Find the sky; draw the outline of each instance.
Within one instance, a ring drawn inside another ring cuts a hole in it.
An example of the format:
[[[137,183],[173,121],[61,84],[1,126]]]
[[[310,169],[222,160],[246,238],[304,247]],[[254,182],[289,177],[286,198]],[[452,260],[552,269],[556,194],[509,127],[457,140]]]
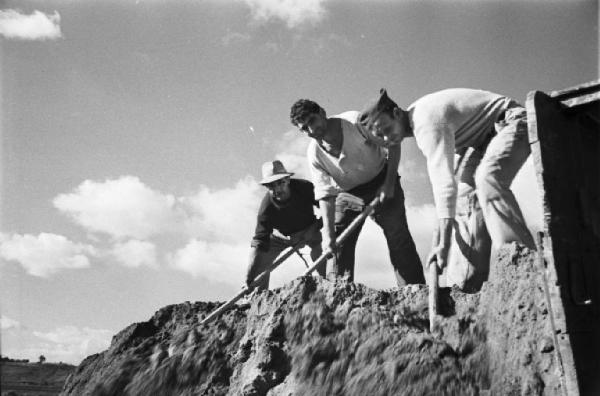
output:
[[[2,356],[36,361],[42,353],[48,361],[78,363],[86,356],[106,349],[113,335],[133,322],[146,321],[161,307],[186,301],[225,301],[242,287],[258,204],[265,191],[259,184],[261,163],[278,158],[298,177],[309,178],[304,155],[308,141],[289,122],[289,106],[300,97],[316,100],[331,115],[360,108],[384,86],[401,107],[424,95],[443,88],[462,87],[486,89],[510,96],[524,104],[530,90],[549,92],[598,79],[598,2],[585,0],[544,1],[278,0],[43,0],[0,0],[0,226],[0,315]],[[413,140],[404,144],[400,168],[410,228],[422,259],[427,256],[435,214],[424,161]],[[356,281],[381,289],[395,286],[382,232],[369,219],[357,245]],[[541,228],[539,196],[532,166],[528,160],[513,186],[532,231]],[[272,286],[279,287],[303,273],[304,263],[295,257],[273,273]]]

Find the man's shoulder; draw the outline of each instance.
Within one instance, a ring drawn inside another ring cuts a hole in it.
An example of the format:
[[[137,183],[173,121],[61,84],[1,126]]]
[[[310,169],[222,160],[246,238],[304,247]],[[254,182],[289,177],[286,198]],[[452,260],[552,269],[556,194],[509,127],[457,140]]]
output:
[[[319,151],[323,151],[322,150],[315,139],[311,139],[308,145],[306,153],[307,153],[307,157],[309,164],[317,162],[319,162]]]
[[[335,116],[331,117],[341,119],[343,124],[345,123],[345,130],[350,131],[359,135],[364,139],[370,141],[368,135],[358,121],[360,115],[360,111],[348,111]]]
[[[308,204],[312,204],[314,200],[314,185],[309,181],[305,179],[291,179],[290,188],[292,191],[292,195],[296,196],[296,202],[298,202],[302,205]]]
[[[290,180],[291,185],[292,185],[299,188],[314,188],[313,183],[305,179],[295,178],[291,179]]]
[[[466,88],[451,88],[438,91],[425,95],[414,102],[407,109],[434,108],[444,107],[446,105],[454,103],[462,103],[474,101],[479,102],[479,101],[494,100],[502,95],[485,90]]]
[[[474,108],[478,108],[503,97],[502,95],[483,90],[466,88],[452,88],[430,93],[418,99],[409,106],[408,110],[412,116],[413,122],[417,123],[424,122],[429,123],[442,122],[445,120],[465,111],[470,111]]]
[[[352,124],[356,124],[360,113],[359,111],[345,111],[347,112],[342,112],[342,113],[331,116],[331,118],[335,118],[343,120],[348,122]]]

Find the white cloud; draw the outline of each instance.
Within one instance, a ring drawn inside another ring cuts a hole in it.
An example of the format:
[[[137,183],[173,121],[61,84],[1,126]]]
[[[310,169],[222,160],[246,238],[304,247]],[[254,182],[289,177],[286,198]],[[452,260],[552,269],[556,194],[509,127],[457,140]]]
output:
[[[15,329],[20,327],[20,323],[17,321],[11,318],[1,315],[0,318],[0,330],[4,330]]]
[[[50,363],[59,361],[77,364],[84,358],[88,356],[102,351],[108,348],[112,338],[113,332],[108,330],[100,329],[94,329],[86,327],[80,328],[73,326],[57,327],[54,331],[48,332],[33,331],[33,335],[42,341],[35,342],[27,348],[16,353],[21,356],[25,356],[32,360],[37,360],[38,355],[44,355]]]
[[[250,241],[255,224],[258,207],[265,190],[251,176],[237,182],[234,187],[217,190],[213,190],[203,185],[195,195],[181,199],[182,203],[190,213],[186,222],[187,229],[190,235],[212,242],[236,243],[240,241]]]
[[[116,237],[132,237],[140,239],[144,239],[149,236],[176,230],[181,216],[175,207],[176,201],[172,195],[166,194],[150,189],[135,176],[123,176],[118,179],[101,182],[86,180],[77,187],[74,192],[57,196],[53,202],[55,207],[69,215],[80,225],[93,232],[101,232]]]
[[[153,267],[157,267],[157,258],[156,247],[153,243],[146,241],[134,240],[130,240],[124,243],[116,243],[112,250],[112,254],[119,262],[125,266],[135,268],[144,266]]]
[[[62,37],[60,26],[60,16],[55,10],[54,14],[45,14],[36,10],[30,15],[23,14],[16,10],[8,9],[10,10],[0,10],[0,35],[9,39],[36,40],[57,39]]]
[[[26,270],[31,275],[44,277],[52,274],[62,269],[75,269],[89,267],[90,263],[88,257],[96,254],[95,249],[91,246],[73,242],[63,236],[49,233],[42,233],[37,236],[26,234],[24,235],[14,234],[10,236],[4,234],[0,236],[0,257],[6,260],[18,261]]]
[[[267,22],[273,19],[282,21],[286,24],[288,28],[294,28],[306,24],[316,24],[324,19],[326,15],[326,11],[323,5],[326,0],[244,0],[246,4],[250,7],[252,18],[259,23]]]
[[[214,243],[209,243],[205,241],[196,239],[192,240],[183,248],[179,250],[169,258],[171,265],[175,268],[190,274],[195,277],[201,277],[212,282],[221,282],[236,285],[242,285],[245,274],[250,243],[248,238],[248,242],[240,244],[230,244],[218,242]]]

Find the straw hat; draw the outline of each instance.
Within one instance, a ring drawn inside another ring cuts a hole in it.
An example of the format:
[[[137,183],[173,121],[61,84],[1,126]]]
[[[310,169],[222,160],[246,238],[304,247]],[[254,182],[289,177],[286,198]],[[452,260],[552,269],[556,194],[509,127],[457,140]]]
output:
[[[295,173],[288,172],[283,165],[278,159],[273,161],[265,162],[262,166],[262,179],[259,183],[264,185],[271,183],[282,178],[291,176]]]

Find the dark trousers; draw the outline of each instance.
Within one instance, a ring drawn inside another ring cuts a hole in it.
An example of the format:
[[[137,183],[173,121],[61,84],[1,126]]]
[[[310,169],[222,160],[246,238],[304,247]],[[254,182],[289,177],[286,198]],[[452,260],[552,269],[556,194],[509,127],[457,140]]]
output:
[[[408,228],[404,203],[404,194],[400,184],[399,177],[397,177],[394,189],[394,197],[377,207],[371,217],[383,230],[387,243],[390,258],[398,285],[403,286],[407,284],[424,284],[425,280],[421,263],[415,244]],[[354,281],[355,249],[359,233],[364,224],[364,220],[348,237],[338,251],[337,260],[337,270],[339,276],[346,276],[350,281]],[[385,168],[378,176],[369,182],[351,189],[347,192],[363,199],[366,204],[370,203],[377,195],[378,191],[384,180],[386,172]],[[347,210],[343,212],[336,212],[335,228],[338,236],[360,213],[355,211]]]

